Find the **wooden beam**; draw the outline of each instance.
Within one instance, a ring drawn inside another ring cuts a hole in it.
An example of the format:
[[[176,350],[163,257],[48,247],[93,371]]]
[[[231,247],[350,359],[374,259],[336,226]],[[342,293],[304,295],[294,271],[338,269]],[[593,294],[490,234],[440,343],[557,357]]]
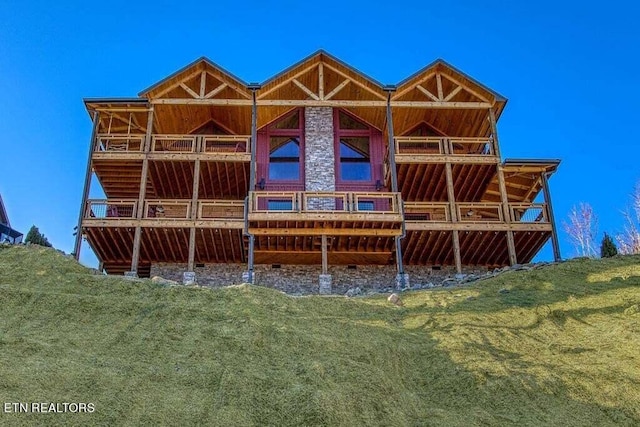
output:
[[[458,220],[454,187],[451,163],[447,162],[445,165],[446,180],[447,190],[447,196],[449,204],[451,218],[453,222],[457,222]]]
[[[192,96],[194,98],[199,98],[199,95],[189,87],[183,82],[181,82],[179,86]]]
[[[97,131],[100,119],[100,113],[94,111],[93,116],[93,125],[89,145],[87,163],[85,171],[85,178],[82,195],[80,203],[80,208],[76,230],[74,249],[74,256],[76,260],[80,260],[80,254],[82,239],[82,223],[87,207],[87,200],[89,196],[92,172],[92,158],[95,148]]]
[[[437,88],[438,96],[438,100],[443,100],[444,97],[443,92],[442,82],[441,77],[441,73],[437,73],[439,74],[436,74]]]
[[[320,98],[313,92],[303,84],[301,82],[294,78],[292,81],[293,83],[310,97],[315,100],[320,100]]]
[[[257,101],[257,106],[322,106],[345,107],[360,107],[364,108],[385,107],[386,101],[368,100],[361,101],[345,100],[327,101],[327,95],[324,100],[268,100],[262,99]],[[484,102],[454,102],[434,101],[430,102],[424,101],[391,101],[392,107],[436,109],[486,109],[492,105]],[[202,105],[235,106],[252,106],[251,100],[235,99],[216,99],[174,98],[167,98],[165,99],[156,99],[149,101],[155,105]]]
[[[493,137],[493,146],[494,152],[497,158],[501,158],[498,136],[497,126],[495,114],[493,108],[489,108],[489,118],[491,130],[491,133]]]
[[[416,87],[419,90],[432,100],[436,102],[442,101],[442,99],[432,94],[432,93],[422,86],[418,84]]]
[[[199,97],[202,98],[205,96],[206,84],[206,78],[207,72],[204,70],[203,70],[200,77],[200,86]]]
[[[292,79],[296,79],[301,76],[305,74],[318,66],[319,64],[315,63],[307,67],[306,67],[288,79],[286,79],[267,90],[259,94],[257,97],[258,100],[263,98],[270,93],[289,83]]]
[[[510,230],[515,231],[551,231],[551,225],[547,223],[514,223],[508,224],[501,222],[494,221],[480,222],[459,222],[455,223],[449,222],[419,221],[407,220],[405,223],[406,230],[411,231],[449,231],[453,230],[464,231],[506,231]]]
[[[548,180],[547,174],[543,173],[542,176],[542,183],[544,195],[544,199],[547,206],[549,218],[549,222],[551,225],[552,237],[551,235],[554,256],[554,260],[558,263],[561,259],[561,255],[559,242],[557,233],[552,202],[551,194],[549,189]]]
[[[143,160],[140,181],[139,195],[138,196],[136,217],[139,221],[144,215],[144,201],[146,193],[147,183],[147,179],[149,164],[149,160],[145,157]],[[140,243],[142,231],[139,225],[135,229],[131,265],[131,271],[137,273],[140,251]],[[152,134],[154,114],[154,110],[150,109],[148,113],[147,124],[144,147],[144,152],[146,155],[150,151],[151,145]]]
[[[445,97],[443,101],[446,102],[448,102],[456,95],[462,90],[462,86],[457,86],[450,94]]]
[[[318,67],[318,76],[319,98],[323,100],[324,100],[325,96],[324,95],[324,66],[322,62],[321,61]]]
[[[386,103],[386,97],[383,95],[373,90],[364,84],[360,82],[356,79],[354,79],[345,73],[335,67],[331,66],[332,65],[327,64],[327,67],[338,74],[345,78],[351,79],[353,83],[365,90],[369,92],[380,99],[384,100]]]
[[[484,102],[489,103],[491,103],[490,100],[485,97],[481,95],[476,91],[468,86],[464,84],[455,78],[446,74],[440,74],[443,76],[448,80],[457,85],[465,87],[464,88],[464,89]]]
[[[330,92],[325,96],[324,100],[327,101],[329,100],[338,93],[345,87],[349,84],[351,80],[349,79],[345,79],[344,81],[337,86]]]
[[[418,84],[421,84],[427,81],[435,75],[435,71],[433,71],[428,74],[424,76],[419,80],[417,81],[415,85],[412,85],[398,91],[393,94],[392,99],[397,99],[401,97],[412,90],[414,90]]]
[[[321,241],[322,247],[322,274],[328,274],[328,265],[327,236],[326,234],[322,234],[321,238],[322,242]]]
[[[284,236],[288,235],[293,236],[321,236],[324,234],[328,234],[336,236],[371,236],[392,237],[402,234],[400,229],[365,229],[317,228],[251,228],[250,226],[249,231],[251,234],[258,235]]]
[[[452,239],[454,258],[457,273],[459,274],[462,273],[461,256],[459,238],[459,234],[458,230],[453,230],[452,235]]]
[[[204,99],[209,99],[213,97],[219,93],[223,90],[228,87],[228,84],[224,83],[222,83],[222,84],[215,88],[210,91],[210,92],[203,96]]]

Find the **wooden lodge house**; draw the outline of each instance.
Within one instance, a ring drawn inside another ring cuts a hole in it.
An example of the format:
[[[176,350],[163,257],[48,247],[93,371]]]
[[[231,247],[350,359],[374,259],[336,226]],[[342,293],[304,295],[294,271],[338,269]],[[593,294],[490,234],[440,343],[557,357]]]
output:
[[[203,57],[140,93],[136,98],[84,99],[93,124],[75,253],[78,257],[83,235],[108,274],[167,275],[213,284],[248,282],[277,286],[277,280],[307,281],[321,292],[330,292],[331,285],[363,278],[405,285],[411,280],[420,280],[440,269],[452,272],[529,262],[550,238],[556,259],[560,258],[547,179],[556,171],[559,160],[502,159],[496,125],[508,100],[440,59],[395,85],[383,85],[324,51],[319,51],[262,83],[250,85]],[[92,174],[96,176],[106,197],[102,200],[88,200]]]

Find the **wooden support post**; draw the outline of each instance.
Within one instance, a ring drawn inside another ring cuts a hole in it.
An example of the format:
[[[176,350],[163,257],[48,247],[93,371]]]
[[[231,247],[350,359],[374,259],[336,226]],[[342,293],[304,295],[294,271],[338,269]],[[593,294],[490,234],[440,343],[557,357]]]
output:
[[[507,224],[511,223],[511,215],[508,201],[508,197],[502,164],[497,164],[497,172],[500,192],[502,204],[504,220]],[[517,258],[514,237],[512,229],[506,232],[509,257],[509,261],[511,265],[517,264]]]
[[[200,169],[200,159],[195,159],[192,194],[190,218],[195,221],[197,219],[198,211],[198,205]],[[188,266],[187,271],[192,272],[194,271],[195,263],[195,251],[196,231],[196,227],[191,227],[190,232],[188,252]]]
[[[547,173],[542,173],[542,183],[544,195],[544,199],[548,209],[549,221],[552,227],[552,243],[554,256],[554,260],[557,262],[561,261],[561,255],[559,242],[557,232],[553,210],[551,195],[548,184],[548,177]]]
[[[321,238],[322,238],[322,274],[326,275],[327,273],[328,275],[328,260],[327,237],[324,233]]]
[[[463,273],[462,272],[461,253],[460,249],[459,236],[459,231],[457,230],[453,230],[452,235],[452,239],[454,256],[456,269],[457,273],[459,274]]]
[[[493,140],[493,145],[494,155],[499,158],[501,157],[498,139],[497,124],[495,114],[493,108],[489,108],[489,119],[491,127],[491,132]]]
[[[447,193],[451,218],[453,222],[458,222],[457,207],[456,208],[454,185],[452,171],[452,166],[450,162],[445,162],[445,168],[447,189]],[[457,273],[462,273],[461,252],[460,253],[459,235],[458,230],[452,230],[452,239],[454,258]]]
[[[397,172],[395,160],[395,144],[392,113],[391,102],[391,91],[387,91],[387,96],[386,113],[388,136],[388,151],[389,165],[391,180],[391,191],[395,193],[399,192],[398,187]],[[404,283],[405,274],[404,270],[402,249],[401,242],[405,235],[405,225],[404,218],[403,216],[402,229],[403,231],[401,236],[395,236],[396,262],[398,275],[401,279],[400,287],[402,288],[409,284]],[[403,207],[399,206],[401,212]],[[399,202],[402,203],[402,198]]]
[[[245,199],[244,220],[245,224],[245,235],[248,235],[249,239],[248,252],[248,281],[253,284],[254,257],[255,239],[253,235],[248,233],[248,221],[249,203],[252,203],[251,196],[255,190],[256,182],[256,176],[257,160],[256,156],[257,138],[257,105],[256,92],[257,88],[252,88],[252,106],[251,129],[251,142],[250,140],[251,151],[250,176],[247,196]]]
[[[146,132],[144,146],[144,156],[141,173],[139,195],[137,205],[136,219],[142,219],[144,215],[145,205],[144,201],[146,192],[148,169],[148,156],[151,148],[151,144],[153,125],[154,110],[151,108],[148,113],[147,127]],[[140,252],[141,234],[142,230],[140,225],[135,227],[131,266],[131,271],[137,273]]]
[[[92,158],[95,147],[96,137],[99,124],[99,112],[94,111],[93,116],[93,124],[89,147],[89,150],[85,175],[85,179],[82,196],[80,204],[80,209],[76,231],[74,249],[74,256],[76,260],[80,260],[80,254],[82,239],[82,223],[86,210],[86,203],[89,196],[92,172]]]
[[[453,222],[457,222],[458,220],[457,210],[455,200],[454,186],[452,172],[452,166],[450,162],[446,162],[445,167],[446,178],[447,190],[447,194],[448,198],[451,217]]]

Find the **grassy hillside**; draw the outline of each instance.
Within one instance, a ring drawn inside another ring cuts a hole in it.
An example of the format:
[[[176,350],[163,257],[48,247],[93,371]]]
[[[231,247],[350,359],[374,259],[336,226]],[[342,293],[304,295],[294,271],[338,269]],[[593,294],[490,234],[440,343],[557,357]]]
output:
[[[0,402],[93,402],[97,410],[91,414],[0,414],[0,425],[142,425],[372,425],[502,425],[636,425],[640,423],[640,256],[604,260],[577,260],[538,270],[511,273],[464,288],[403,293],[404,308],[390,305],[383,295],[350,299],[342,297],[291,297],[261,287],[237,286],[219,290],[157,286],[148,281],[128,282],[114,277],[91,276],[85,268],[49,249],[28,247],[0,248]]]

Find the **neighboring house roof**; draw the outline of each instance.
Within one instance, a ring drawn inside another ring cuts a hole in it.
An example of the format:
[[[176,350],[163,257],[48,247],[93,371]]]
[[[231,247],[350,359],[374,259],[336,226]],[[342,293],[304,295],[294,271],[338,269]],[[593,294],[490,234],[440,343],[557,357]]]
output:
[[[10,227],[10,223],[1,195],[0,196],[0,224],[4,224]]]

